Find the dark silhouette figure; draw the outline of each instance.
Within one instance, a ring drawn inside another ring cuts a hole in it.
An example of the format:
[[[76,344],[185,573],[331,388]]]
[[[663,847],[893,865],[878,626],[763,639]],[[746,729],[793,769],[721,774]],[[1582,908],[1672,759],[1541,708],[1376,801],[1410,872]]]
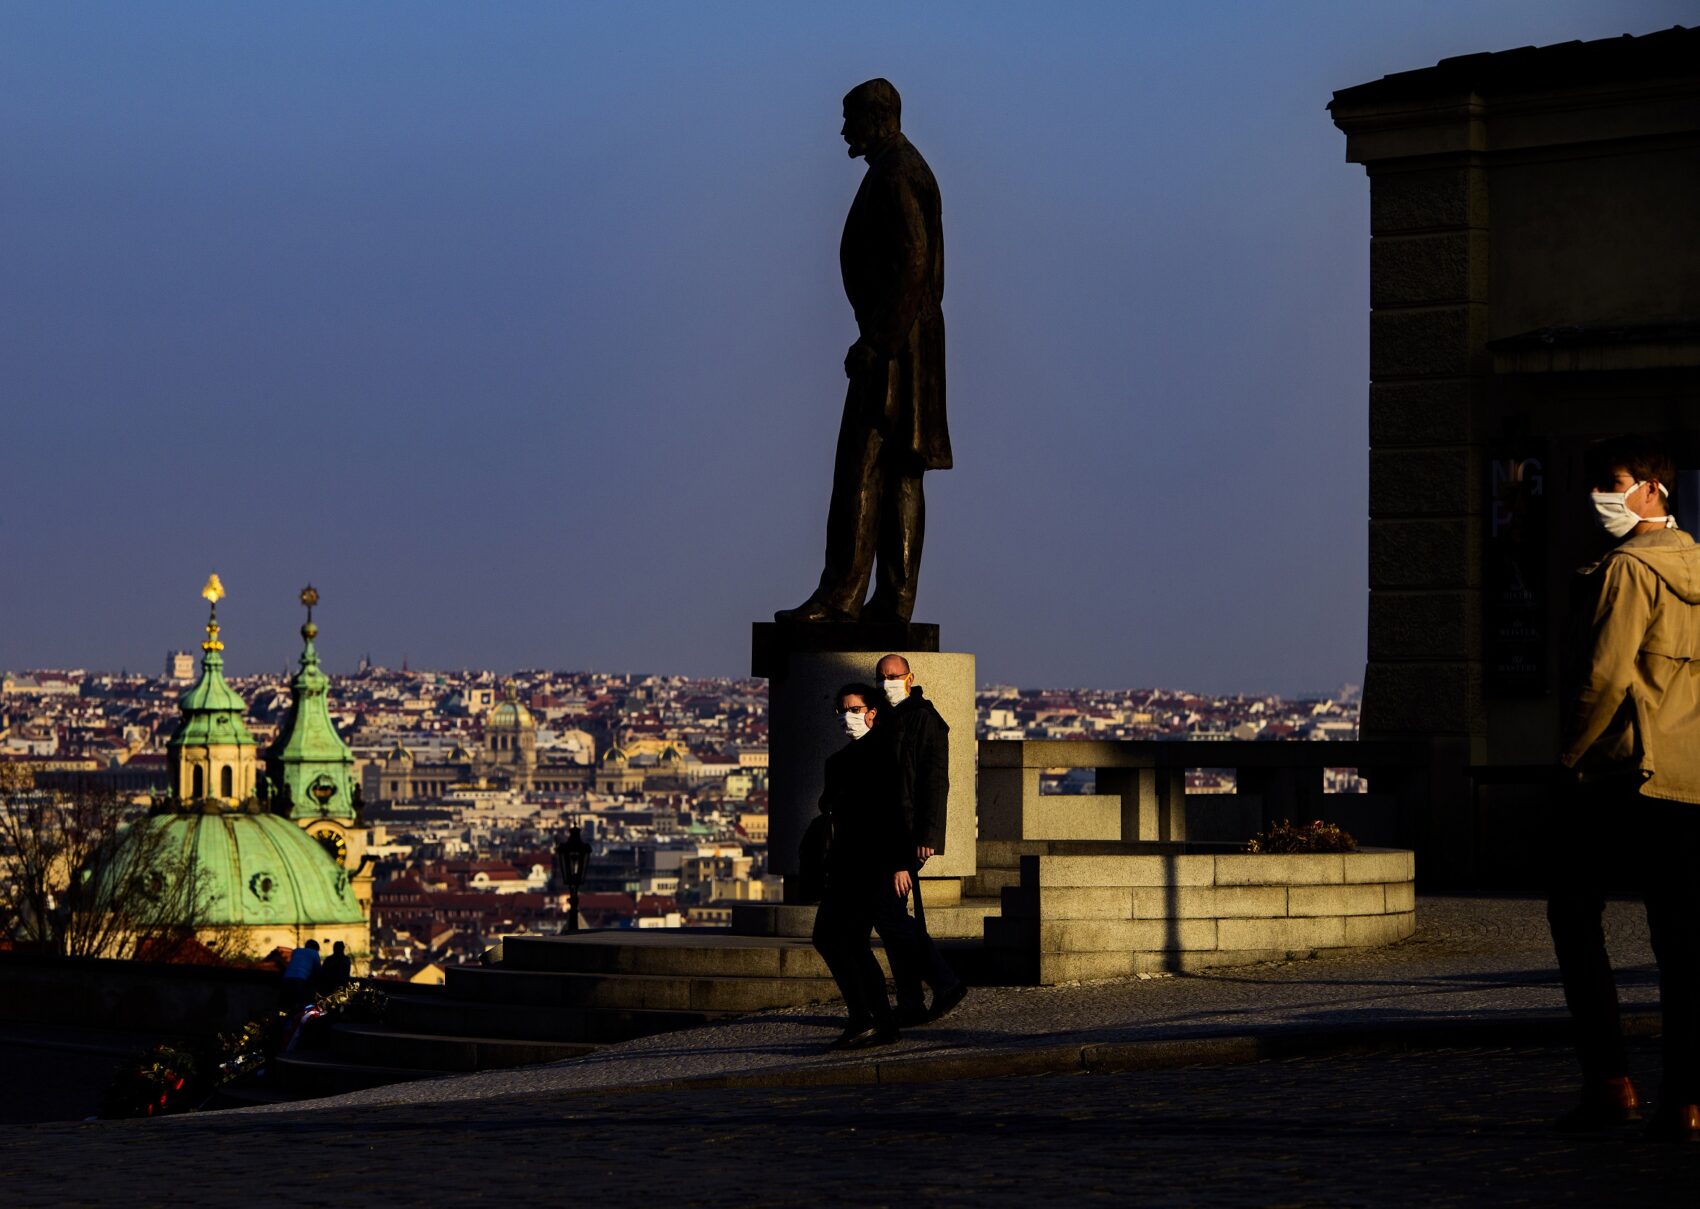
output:
[[[333,954],[324,958],[319,973],[319,982],[322,989],[326,992],[336,991],[348,983],[351,976],[351,962],[346,952],[344,942],[338,941],[333,944]]]
[[[840,248],[841,275],[860,333],[844,360],[849,384],[836,450],[824,567],[818,587],[802,606],[775,614],[780,622],[866,621],[907,622],[913,613],[925,524],[922,473],[953,466],[945,409],[945,334],[942,314],[943,256],[940,194],[927,163],[900,131],[900,97],[889,81],[874,78],[845,96],[843,134],[851,157],[865,157],[868,168],[847,217]],[[873,598],[863,603],[877,553],[878,573]]]
[[[320,947],[317,940],[308,939],[305,944],[293,949],[281,985],[280,1006],[287,1012],[294,1012],[312,1001],[312,989],[320,973]]]

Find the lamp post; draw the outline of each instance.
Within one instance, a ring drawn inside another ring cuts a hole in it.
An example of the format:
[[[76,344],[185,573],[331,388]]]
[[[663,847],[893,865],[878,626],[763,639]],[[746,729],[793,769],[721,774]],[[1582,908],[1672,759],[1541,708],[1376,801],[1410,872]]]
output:
[[[569,898],[568,918],[562,933],[570,933],[579,931],[579,892],[584,880],[591,851],[590,845],[583,840],[580,827],[575,825],[570,828],[568,838],[555,847],[555,870],[557,878],[567,887]]]

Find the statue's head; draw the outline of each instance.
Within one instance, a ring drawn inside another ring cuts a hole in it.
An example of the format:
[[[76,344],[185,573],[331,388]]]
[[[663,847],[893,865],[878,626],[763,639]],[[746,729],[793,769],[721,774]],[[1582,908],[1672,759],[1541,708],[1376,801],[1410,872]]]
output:
[[[859,85],[846,94],[843,101],[844,122],[841,133],[848,145],[848,154],[853,158],[865,155],[900,133],[901,98],[895,87],[884,78],[875,78]]]

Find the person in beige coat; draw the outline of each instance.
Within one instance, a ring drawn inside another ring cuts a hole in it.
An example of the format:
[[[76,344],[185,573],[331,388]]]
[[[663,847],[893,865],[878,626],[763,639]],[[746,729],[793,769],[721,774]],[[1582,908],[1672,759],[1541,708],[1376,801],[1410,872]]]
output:
[[[1590,453],[1591,502],[1598,522],[1615,544],[1605,557],[1579,571],[1580,621],[1587,631],[1587,650],[1565,724],[1560,756],[1562,809],[1553,820],[1556,856],[1547,913],[1583,1071],[1582,1102],[1558,1121],[1560,1129],[1594,1129],[1640,1120],[1640,1104],[1629,1078],[1615,986],[1602,928],[1609,847],[1621,839],[1645,900],[1649,929],[1660,972],[1664,1046],[1663,1081],[1651,1132],[1663,1138],[1700,1140],[1700,548],[1669,514],[1674,465],[1658,446],[1643,437],[1603,442]]]

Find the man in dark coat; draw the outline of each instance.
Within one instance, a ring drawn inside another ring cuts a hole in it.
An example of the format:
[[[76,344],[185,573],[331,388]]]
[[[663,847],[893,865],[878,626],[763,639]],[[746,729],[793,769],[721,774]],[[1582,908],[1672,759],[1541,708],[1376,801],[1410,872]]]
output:
[[[319,970],[318,981],[320,988],[327,993],[339,990],[351,980],[351,960],[346,951],[346,947],[344,941],[335,941],[331,955],[324,958]]]
[[[869,736],[880,708],[877,689],[854,683],[839,690],[835,708],[851,742],[828,757],[820,808],[832,825],[825,890],[817,911],[812,940],[831,972],[849,1011],[845,1030],[830,1048],[850,1050],[897,1040],[897,1021],[886,995],[885,981],[870,947],[870,930],[878,930],[899,984],[918,981],[912,971],[915,933],[904,907],[912,878],[913,841],[892,794],[891,747]]]
[[[915,682],[913,672],[904,656],[889,653],[875,665],[878,682],[889,707],[882,711],[877,730],[891,751],[892,792],[906,829],[913,840],[910,887],[914,906],[914,960],[906,975],[894,969],[900,1024],[915,1024],[938,1019],[956,1007],[966,995],[964,986],[940,955],[927,930],[919,874],[926,861],[945,850],[949,788],[949,726]],[[934,990],[931,1010],[924,1007],[920,983],[923,978]]]
[[[875,78],[845,96],[843,134],[852,157],[865,157],[869,166],[848,215],[840,246],[841,276],[861,333],[844,360],[849,384],[836,452],[824,567],[818,587],[802,606],[776,614],[778,621],[909,621],[913,611],[924,533],[923,472],[953,466],[946,416],[941,205],[937,184],[926,162],[900,131],[900,97],[890,82]],[[863,603],[877,552],[878,574],[873,599]]]

